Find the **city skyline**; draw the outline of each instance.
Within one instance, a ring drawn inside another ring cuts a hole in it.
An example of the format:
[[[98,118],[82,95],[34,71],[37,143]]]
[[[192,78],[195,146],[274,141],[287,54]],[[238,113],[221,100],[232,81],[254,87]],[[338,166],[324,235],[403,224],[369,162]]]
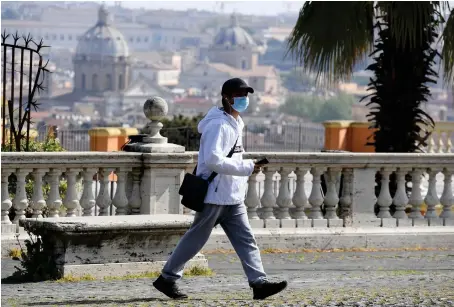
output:
[[[260,1],[260,6],[257,6],[258,1],[164,1],[121,1],[121,5],[125,7],[137,9],[142,7],[146,9],[164,9],[184,11],[185,10],[194,9],[221,12],[222,4],[224,13],[232,13],[234,12],[249,15],[262,15],[271,16],[288,12],[297,13],[304,3],[306,1]],[[109,0],[108,5],[112,5],[115,3]]]

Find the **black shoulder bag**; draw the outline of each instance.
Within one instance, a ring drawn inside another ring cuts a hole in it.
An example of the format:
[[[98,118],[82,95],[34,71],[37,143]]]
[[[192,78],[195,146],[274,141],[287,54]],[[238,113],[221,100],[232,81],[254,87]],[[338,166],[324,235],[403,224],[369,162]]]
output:
[[[209,185],[218,174],[216,172],[212,172],[208,179],[204,179],[200,177],[196,176],[197,164],[192,174],[190,173],[186,173],[178,193],[182,196],[181,204],[188,208],[197,212],[202,212],[204,207],[204,202],[208,189]],[[234,152],[238,139],[237,139],[234,145],[227,156],[227,158],[231,158]]]

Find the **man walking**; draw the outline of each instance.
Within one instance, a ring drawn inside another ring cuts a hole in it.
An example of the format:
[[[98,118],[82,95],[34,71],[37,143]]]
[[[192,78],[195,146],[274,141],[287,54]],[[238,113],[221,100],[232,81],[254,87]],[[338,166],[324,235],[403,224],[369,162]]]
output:
[[[200,251],[208,240],[213,228],[219,223],[229,239],[242,263],[243,268],[253,292],[253,299],[263,299],[278,293],[286,288],[288,282],[271,282],[267,280],[263,267],[260,253],[249,223],[246,207],[244,203],[248,177],[254,172],[259,172],[261,165],[256,164],[254,160],[243,160],[242,133],[244,125],[239,113],[245,112],[249,104],[248,93],[255,93],[242,79],[234,78],[225,82],[222,88],[222,108],[213,107],[198,125],[198,131],[202,134],[198,159],[197,175],[207,179],[213,171],[219,175],[210,183],[206,197],[203,211],[196,213],[192,226],[183,236],[165,265],[160,276],[153,284],[156,289],[173,299],[183,299],[189,297],[180,291],[176,283],[182,277],[184,265]],[[226,157],[233,147],[233,154],[230,158]]]

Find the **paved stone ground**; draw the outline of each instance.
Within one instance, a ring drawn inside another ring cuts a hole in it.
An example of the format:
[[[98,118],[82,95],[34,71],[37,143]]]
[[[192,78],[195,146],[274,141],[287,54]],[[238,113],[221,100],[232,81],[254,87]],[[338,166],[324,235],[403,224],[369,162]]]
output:
[[[454,306],[454,250],[446,251],[392,252],[347,252],[325,253],[264,254],[263,258],[266,269],[272,279],[286,278],[289,282],[289,288],[281,294],[264,301],[252,301],[252,296],[242,272],[241,265],[234,254],[207,254],[211,267],[216,274],[211,277],[202,277],[186,278],[181,283],[182,289],[190,294],[190,300],[174,301],[167,299],[152,289],[150,279],[143,279],[116,281],[88,281],[73,283],[61,283],[51,282],[16,284],[2,284],[2,306],[404,306]],[[9,276],[18,262],[2,258],[2,278]]]

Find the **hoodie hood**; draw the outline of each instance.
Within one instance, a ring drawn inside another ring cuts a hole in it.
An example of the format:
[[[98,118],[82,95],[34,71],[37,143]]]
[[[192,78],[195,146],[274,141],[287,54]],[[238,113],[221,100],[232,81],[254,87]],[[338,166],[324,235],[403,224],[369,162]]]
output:
[[[212,107],[203,119],[199,122],[198,127],[198,132],[202,134],[203,134],[205,129],[209,123],[213,120],[217,120],[224,121],[231,125],[237,132],[242,131],[244,124],[240,116],[239,116],[237,121],[233,116],[232,116],[224,112],[223,108],[216,107]]]

